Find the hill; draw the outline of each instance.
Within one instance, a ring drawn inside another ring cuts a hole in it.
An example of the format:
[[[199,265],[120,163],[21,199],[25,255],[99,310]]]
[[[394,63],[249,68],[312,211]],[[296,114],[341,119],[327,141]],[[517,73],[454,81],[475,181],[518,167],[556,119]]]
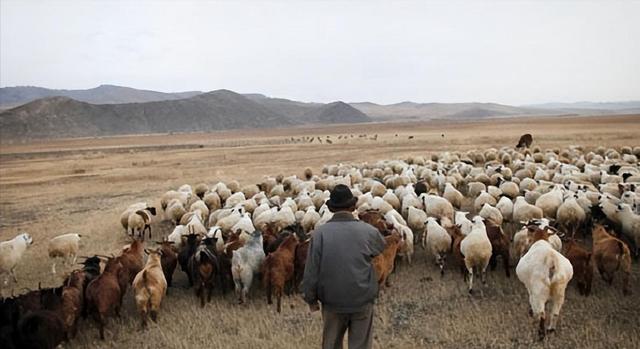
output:
[[[64,97],[53,97],[37,100],[16,108],[0,113],[0,139],[3,143],[12,140],[22,139],[100,136],[127,134],[208,131],[231,129],[278,127],[294,125],[297,121],[277,113],[237,93],[226,90],[219,90],[184,99],[143,103],[111,104],[97,105],[78,101]]]
[[[372,119],[364,113],[346,103],[338,101],[320,107],[310,111],[302,116],[301,119],[306,122],[323,124],[328,123],[360,123],[373,121]]]
[[[173,93],[168,93],[111,85],[101,85],[93,89],[65,90],[49,89],[40,87],[30,86],[4,87],[0,89],[0,109],[6,109],[11,108],[39,99],[48,97],[59,96],[71,98],[78,101],[96,104],[140,103],[155,101],[172,100],[188,98],[203,93],[199,91],[193,91]]]

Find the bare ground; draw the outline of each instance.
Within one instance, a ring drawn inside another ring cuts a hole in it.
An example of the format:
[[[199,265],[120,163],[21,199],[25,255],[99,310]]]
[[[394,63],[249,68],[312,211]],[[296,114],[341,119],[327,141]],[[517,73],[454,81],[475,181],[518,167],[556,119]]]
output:
[[[591,148],[598,146],[640,145],[640,116],[614,116],[608,117],[503,119],[469,123],[390,123],[290,129],[237,131],[215,133],[116,137],[93,139],[62,140],[0,147],[0,240],[10,239],[19,231],[29,231],[36,240],[17,269],[19,282],[14,288],[17,294],[23,289],[59,285],[61,278],[50,275],[50,264],[46,255],[47,239],[63,233],[78,232],[88,236],[82,248],[82,254],[117,252],[127,240],[119,222],[119,214],[131,203],[144,200],[157,204],[161,194],[182,184],[210,183],[235,179],[244,184],[259,181],[263,175],[300,174],[307,165],[319,173],[324,164],[373,161],[448,151],[514,146],[520,133],[533,133],[535,143],[544,148],[579,145]],[[593,296],[581,298],[572,283],[568,291],[559,330],[542,342],[536,341],[534,324],[527,314],[528,305],[525,287],[514,276],[508,280],[501,269],[489,273],[488,284],[479,295],[469,296],[461,277],[451,265],[442,280],[435,267],[420,248],[412,266],[403,264],[391,278],[394,285],[381,295],[376,307],[375,348],[410,348],[417,347],[452,348],[607,347],[640,348],[640,268],[634,263],[631,281],[633,296],[623,297],[618,279],[612,289],[596,277]],[[213,302],[200,309],[192,290],[183,289],[187,282],[181,271],[176,271],[176,284],[163,303],[158,323],[142,333],[131,294],[127,295],[123,318],[109,320],[106,342],[100,342],[93,321],[82,321],[78,338],[63,346],[68,348],[156,347],[180,348],[217,347],[295,348],[318,347],[320,343],[321,319],[318,313],[310,314],[298,296],[286,298],[282,315],[266,304],[264,293],[259,287],[253,290],[249,305],[236,306],[234,296],[215,294]],[[302,143],[297,140],[304,136],[320,137],[324,141],[329,134],[334,144]],[[159,221],[153,225],[154,231],[168,233],[172,227]],[[340,134],[348,137],[338,140]]]

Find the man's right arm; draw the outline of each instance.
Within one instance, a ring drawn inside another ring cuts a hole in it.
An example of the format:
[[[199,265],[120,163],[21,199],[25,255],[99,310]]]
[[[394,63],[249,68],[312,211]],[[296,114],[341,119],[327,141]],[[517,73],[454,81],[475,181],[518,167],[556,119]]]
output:
[[[302,284],[304,299],[307,303],[312,305],[317,304],[318,300],[317,290],[320,265],[322,243],[320,234],[317,231],[311,239],[306,262]]]

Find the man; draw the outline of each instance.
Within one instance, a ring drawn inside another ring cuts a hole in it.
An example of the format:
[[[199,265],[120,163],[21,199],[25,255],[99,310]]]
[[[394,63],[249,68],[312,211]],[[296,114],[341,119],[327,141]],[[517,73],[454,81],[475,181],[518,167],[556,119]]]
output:
[[[322,303],[323,331],[322,347],[326,349],[341,348],[345,331],[349,330],[348,341],[349,349],[372,348],[373,303],[378,293],[377,277],[371,263],[372,258],[384,251],[385,242],[378,230],[368,224],[355,219],[352,213],[355,209],[356,199],[346,185],[337,185],[331,193],[326,205],[334,214],[331,220],[314,231],[308,253],[303,282],[304,297],[312,312],[319,310],[318,301]]]

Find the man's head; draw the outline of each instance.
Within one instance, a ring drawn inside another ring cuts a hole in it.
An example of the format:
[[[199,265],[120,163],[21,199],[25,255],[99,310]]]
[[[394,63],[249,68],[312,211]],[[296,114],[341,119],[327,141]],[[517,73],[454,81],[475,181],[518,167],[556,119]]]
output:
[[[336,212],[343,211],[350,212],[354,211],[357,200],[353,195],[349,187],[342,184],[338,184],[333,189],[330,194],[330,199],[326,203],[328,207],[331,212]]]

